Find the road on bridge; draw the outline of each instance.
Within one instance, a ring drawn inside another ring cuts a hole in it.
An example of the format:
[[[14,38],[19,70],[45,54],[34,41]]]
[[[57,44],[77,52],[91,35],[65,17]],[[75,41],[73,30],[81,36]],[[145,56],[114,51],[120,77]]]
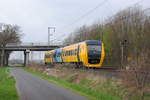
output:
[[[69,91],[69,90],[56,85],[40,78],[34,75],[33,75],[30,73],[18,68],[11,68],[11,71],[16,80],[17,83],[16,83],[18,94],[19,92],[20,100],[89,100],[84,97],[74,93],[75,92]]]

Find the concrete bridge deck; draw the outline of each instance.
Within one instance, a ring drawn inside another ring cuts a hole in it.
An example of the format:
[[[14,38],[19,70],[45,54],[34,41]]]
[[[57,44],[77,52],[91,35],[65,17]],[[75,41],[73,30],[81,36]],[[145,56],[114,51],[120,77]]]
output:
[[[3,61],[6,66],[8,65],[9,53],[11,51],[24,51],[24,66],[29,63],[29,55],[30,51],[46,51],[56,49],[64,46],[60,44],[58,44],[54,43],[56,44],[41,43],[23,43],[19,44],[8,44],[4,47],[0,47],[0,51],[2,52],[1,57],[4,59],[0,61]]]
[[[56,44],[49,44],[51,45],[46,44],[34,43],[24,43],[20,44],[10,44],[6,45],[5,49],[4,47],[5,51],[24,51],[28,50],[33,51],[46,51],[51,50],[62,47],[64,45]],[[0,47],[0,51],[1,50],[4,48]]]

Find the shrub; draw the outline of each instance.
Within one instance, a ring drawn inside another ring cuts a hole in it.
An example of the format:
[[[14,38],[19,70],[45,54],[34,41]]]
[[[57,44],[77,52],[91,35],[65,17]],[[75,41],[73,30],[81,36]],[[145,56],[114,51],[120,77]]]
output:
[[[143,53],[133,61],[131,62],[133,63],[129,64],[129,68],[130,69],[126,70],[124,81],[124,85],[127,89],[125,97],[127,99],[132,98],[130,99],[137,100],[149,100],[146,98],[149,98],[150,100],[150,61],[149,57],[150,55],[149,55],[150,53],[145,53],[147,52]]]

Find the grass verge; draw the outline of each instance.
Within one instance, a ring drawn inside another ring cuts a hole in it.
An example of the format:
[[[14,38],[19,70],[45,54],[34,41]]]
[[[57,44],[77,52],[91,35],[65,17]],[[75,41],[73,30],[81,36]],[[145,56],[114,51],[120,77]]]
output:
[[[0,69],[0,100],[18,100],[19,99],[18,96],[16,89],[15,84],[16,83],[14,78],[8,74],[10,73],[10,72],[8,68],[3,68],[5,67],[1,68]]]
[[[42,74],[41,72],[30,70],[32,69],[23,68],[24,70],[40,77],[44,79],[54,83],[58,85],[62,86],[71,90],[90,99],[93,100],[121,100],[120,98],[104,93],[99,91],[95,91],[88,88],[86,88],[78,84],[70,83],[68,81],[62,80],[59,78],[57,78],[53,76]]]

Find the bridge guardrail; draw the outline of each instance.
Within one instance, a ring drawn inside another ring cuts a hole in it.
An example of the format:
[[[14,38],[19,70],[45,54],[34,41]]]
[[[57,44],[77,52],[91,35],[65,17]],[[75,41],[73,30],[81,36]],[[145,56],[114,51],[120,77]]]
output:
[[[7,47],[16,46],[60,46],[64,44],[60,43],[50,43],[52,44],[44,43],[10,43],[6,45]]]

